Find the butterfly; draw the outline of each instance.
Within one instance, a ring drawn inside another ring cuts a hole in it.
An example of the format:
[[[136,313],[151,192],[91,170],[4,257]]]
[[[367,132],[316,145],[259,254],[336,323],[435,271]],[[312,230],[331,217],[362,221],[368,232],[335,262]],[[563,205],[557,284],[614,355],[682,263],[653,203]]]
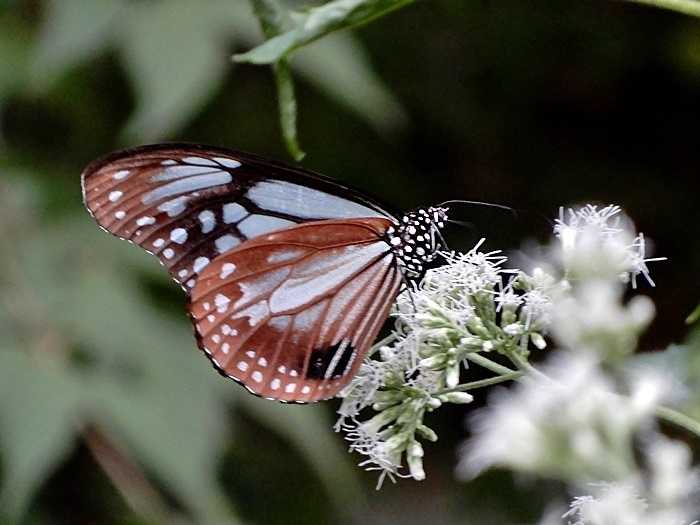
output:
[[[239,151],[191,144],[159,144],[115,152],[88,165],[81,175],[84,205],[101,228],[156,255],[188,295],[188,309],[198,345],[219,372],[241,384],[258,396],[288,402],[312,402],[336,396],[357,372],[403,286],[417,281],[437,253],[448,208],[430,207],[398,215],[371,198],[320,175]]]

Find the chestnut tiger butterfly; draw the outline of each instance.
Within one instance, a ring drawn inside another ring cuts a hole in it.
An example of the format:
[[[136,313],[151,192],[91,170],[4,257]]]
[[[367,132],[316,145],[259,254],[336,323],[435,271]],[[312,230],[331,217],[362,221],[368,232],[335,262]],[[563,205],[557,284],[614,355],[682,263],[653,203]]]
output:
[[[370,198],[318,174],[229,149],[187,144],[162,144],[120,151],[91,163],[82,174],[83,201],[90,214],[105,231],[139,246],[157,257],[188,295],[188,309],[198,344],[218,371],[260,396],[287,402],[310,402],[334,397],[355,375],[386,318],[402,284],[420,279],[426,263],[434,259],[448,209],[441,207],[419,209],[400,216]]]

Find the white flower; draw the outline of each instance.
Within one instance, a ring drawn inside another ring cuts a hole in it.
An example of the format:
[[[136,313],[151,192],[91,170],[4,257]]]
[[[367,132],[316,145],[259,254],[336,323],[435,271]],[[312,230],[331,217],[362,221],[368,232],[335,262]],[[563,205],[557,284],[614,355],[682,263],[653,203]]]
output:
[[[458,471],[463,477],[472,477],[488,467],[497,465],[523,471],[578,481],[582,479],[618,479],[626,477],[633,470],[627,451],[635,430],[650,423],[653,413],[653,406],[642,412],[627,399],[616,394],[612,383],[600,370],[597,361],[592,354],[566,354],[558,355],[553,364],[544,369],[551,380],[527,380],[509,391],[500,391],[490,398],[488,407],[478,412],[470,424],[474,434],[464,448]]]
[[[598,487],[598,494],[594,496],[589,495],[576,497],[570,505],[570,510],[564,514],[562,518],[568,518],[567,523],[571,525],[641,525],[649,523],[644,519],[647,509],[647,502],[638,496],[636,491],[637,487],[633,484],[623,483],[617,484],[605,484]],[[680,523],[668,524],[659,523],[655,525],[681,525]]]
[[[562,517],[567,525],[692,525],[698,522],[693,520],[694,509],[690,505],[688,496],[692,491],[686,486],[682,493],[675,491],[671,499],[664,501],[657,499],[653,486],[659,481],[657,475],[652,472],[651,480],[645,481],[638,476],[621,482],[592,484],[588,487],[594,494],[575,497],[570,505],[570,509]],[[681,476],[670,481],[674,485],[673,489],[679,488],[680,483],[690,481],[696,483],[696,479],[688,480],[688,460],[684,457],[682,468],[673,468],[673,473]],[[679,442],[672,442],[664,438],[658,440],[667,442],[662,446],[684,451],[681,455],[690,456],[686,446]],[[550,516],[548,524],[554,523]],[[651,483],[651,489],[647,486]]]
[[[663,508],[682,506],[693,500],[694,496],[698,494],[698,483],[700,479],[698,472],[691,468],[692,464],[692,454],[688,446],[679,441],[669,439],[657,434],[654,439],[646,446],[646,456],[649,464],[651,481],[648,485],[649,499],[656,505]]]
[[[642,233],[635,235],[633,225],[618,206],[612,205],[601,208],[590,204],[577,209],[568,209],[560,208],[560,216],[554,227],[554,233],[560,242],[560,259],[567,273],[578,279],[590,277],[611,278],[619,278],[625,283],[630,282],[636,288],[636,279],[641,273],[653,287],[654,285],[647,266],[648,262],[665,260],[665,258],[646,258],[646,242]]]
[[[380,489],[387,476],[393,482],[396,477],[406,477],[398,472],[401,467],[400,456],[390,449],[386,441],[383,440],[378,432],[369,429],[360,424],[346,428],[347,432],[345,439],[350,442],[349,449],[352,452],[356,452],[368,458],[362,461],[358,465],[368,471],[379,471],[379,476],[376,488]]]
[[[595,279],[580,283],[569,295],[560,297],[553,309],[552,332],[559,343],[566,348],[580,350],[594,350],[602,355],[611,354],[625,354],[634,350],[638,336],[654,317],[654,306],[649,298],[637,295],[627,305],[621,304],[622,290],[619,285],[611,281]]]

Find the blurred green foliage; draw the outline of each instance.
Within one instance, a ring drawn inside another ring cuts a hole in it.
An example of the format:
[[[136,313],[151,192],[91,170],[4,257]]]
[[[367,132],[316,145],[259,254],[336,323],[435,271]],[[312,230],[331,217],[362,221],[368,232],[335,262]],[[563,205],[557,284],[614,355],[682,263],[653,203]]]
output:
[[[700,240],[687,232],[698,220],[697,187],[700,152],[696,130],[700,96],[700,26],[696,20],[627,3],[605,1],[524,3],[517,0],[416,2],[354,32],[335,30],[358,25],[405,1],[334,2],[347,11],[334,11],[318,3],[258,0],[258,6],[278,7],[287,19],[263,34],[250,4],[241,0],[212,0],[197,3],[180,0],[17,0],[0,6],[0,466],[0,514],[10,523],[330,523],[533,523],[546,503],[562,496],[561,487],[519,480],[498,472],[465,486],[453,482],[454,449],[465,434],[462,409],[447,410],[437,423],[442,446],[426,458],[428,480],[421,484],[402,483],[373,494],[374,478],[355,469],[338,436],[331,432],[330,406],[284,406],[257,399],[215,374],[197,350],[182,308],[184,298],[153,259],[97,230],[80,205],[78,173],[94,157],[126,144],[173,139],[224,144],[266,154],[282,155],[274,79],[267,69],[231,62],[231,56],[249,51],[254,62],[289,61],[277,72],[286,142],[296,144],[295,102],[309,166],[341,178],[405,208],[455,197],[507,203],[526,210],[518,220],[478,209],[455,212],[473,223],[476,231],[450,231],[449,240],[459,249],[485,234],[492,249],[516,246],[526,237],[541,235],[550,228],[539,216],[552,216],[557,205],[588,200],[620,202],[671,260],[656,270],[658,319],[643,346],[652,349],[683,340],[684,317],[697,304]],[[698,336],[683,346],[683,366],[695,371]],[[290,71],[297,81],[296,98],[291,90]],[[376,11],[354,10],[371,4]]]
[[[153,488],[132,483],[134,464],[141,465],[165,486],[195,523],[234,523],[237,518],[217,483],[216,464],[230,438],[226,406],[251,407],[251,414],[265,426],[275,429],[299,447],[322,477],[335,479],[328,487],[344,491],[334,496],[341,504],[354,489],[345,458],[327,431],[327,421],[312,409],[293,415],[277,404],[257,403],[245,396],[236,404],[240,391],[224,381],[217,381],[193,349],[191,330],[148,305],[131,275],[136,268],[158,280],[165,280],[148,258],[95,231],[89,224],[71,221],[44,230],[27,215],[27,191],[18,177],[2,183],[0,238],[4,246],[17,246],[17,250],[3,250],[0,261],[5,271],[2,277],[2,350],[0,354],[0,424],[5,462],[0,507],[10,517],[22,516],[43,479],[69,454],[77,438],[86,439],[97,462],[118,462],[127,473],[113,475],[113,482],[137,511],[150,518],[172,522],[171,510]],[[93,442],[95,434],[108,451]]]

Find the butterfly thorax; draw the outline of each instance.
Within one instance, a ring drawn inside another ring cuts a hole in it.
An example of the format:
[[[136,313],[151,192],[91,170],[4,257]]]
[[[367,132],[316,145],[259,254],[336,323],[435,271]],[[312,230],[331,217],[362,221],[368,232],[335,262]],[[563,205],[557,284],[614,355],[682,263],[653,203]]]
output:
[[[392,247],[398,263],[405,276],[410,279],[418,278],[423,274],[426,265],[435,258],[439,248],[441,236],[439,232],[444,226],[447,215],[447,208],[437,207],[430,207],[426,209],[422,208],[406,213],[394,227],[390,227],[387,231],[388,242]]]

